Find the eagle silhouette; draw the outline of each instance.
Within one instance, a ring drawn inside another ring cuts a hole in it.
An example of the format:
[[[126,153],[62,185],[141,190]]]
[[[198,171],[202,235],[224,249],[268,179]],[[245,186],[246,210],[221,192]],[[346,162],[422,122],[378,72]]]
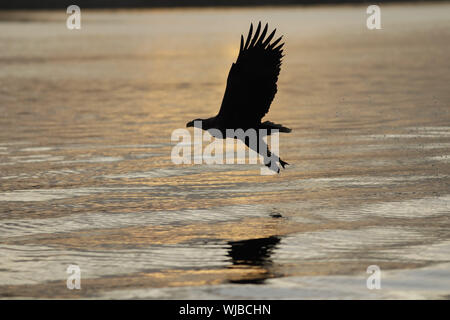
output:
[[[285,43],[280,43],[282,36],[271,43],[277,29],[272,31],[266,39],[268,28],[267,23],[261,33],[261,23],[260,21],[253,36],[253,24],[251,24],[248,35],[244,44],[244,38],[241,34],[240,49],[236,62],[232,64],[228,75],[226,88],[219,113],[213,117],[205,119],[196,119],[187,123],[186,127],[200,127],[215,136],[213,129],[221,133],[221,137],[239,138],[251,149],[263,156],[265,165],[278,173],[280,172],[277,162],[284,168],[288,163],[282,160],[276,155],[271,153],[267,144],[262,138],[266,135],[270,135],[273,130],[289,133],[292,129],[269,121],[261,122],[262,118],[266,115],[277,92],[277,82],[282,62],[283,52],[282,48]],[[229,136],[227,129],[241,129],[247,132],[248,129],[255,129],[257,137],[257,144],[251,143],[249,137],[243,137]]]

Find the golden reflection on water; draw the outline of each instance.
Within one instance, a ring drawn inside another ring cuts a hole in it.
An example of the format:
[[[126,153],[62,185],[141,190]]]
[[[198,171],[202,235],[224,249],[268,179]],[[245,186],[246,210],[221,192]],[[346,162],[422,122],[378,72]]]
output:
[[[368,32],[361,27],[361,7],[347,7],[205,10],[86,11],[83,32],[75,34],[53,27],[59,13],[20,12],[3,19],[0,46],[0,136],[0,238],[2,258],[0,280],[0,297],[110,297],[115,289],[122,298],[132,289],[159,288],[257,284],[264,288],[269,278],[343,275],[361,277],[369,264],[380,264],[383,270],[418,268],[448,261],[449,165],[450,140],[448,44],[440,40],[448,34],[447,4],[416,6],[389,6],[384,9],[387,16],[383,33]],[[214,116],[220,106],[228,71],[239,49],[239,38],[254,18],[269,21],[286,40],[286,53],[279,82],[279,91],[267,119],[293,127],[293,133],[280,136],[280,153],[291,165],[278,176],[260,176],[260,165],[174,165],[170,159],[172,131],[194,118]],[[79,263],[84,273],[82,292],[69,292],[65,286],[65,266]],[[27,18],[28,23],[14,23],[17,16]],[[423,24],[422,17],[435,17]]]

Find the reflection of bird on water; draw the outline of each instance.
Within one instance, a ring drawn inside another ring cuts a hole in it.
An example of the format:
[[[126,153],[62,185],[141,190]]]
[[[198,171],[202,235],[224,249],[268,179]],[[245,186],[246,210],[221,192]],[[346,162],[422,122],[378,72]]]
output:
[[[266,143],[262,138],[261,128],[267,130],[267,135],[271,135],[271,130],[277,130],[281,132],[290,132],[292,129],[268,121],[260,122],[268,111],[277,91],[277,82],[280,70],[284,42],[280,44],[282,37],[270,43],[274,36],[276,29],[265,39],[268,29],[267,23],[261,33],[261,22],[259,24],[252,39],[253,27],[252,23],[244,45],[244,39],[241,35],[240,50],[236,62],[232,64],[227,81],[227,85],[219,113],[214,117],[203,119],[196,119],[188,123],[187,127],[201,126],[202,130],[216,129],[221,132],[222,137],[226,137],[226,129],[241,129],[246,131],[250,129],[256,130],[257,144],[250,143],[248,138],[241,139],[247,146],[263,156],[265,165],[277,172],[281,169],[276,165],[277,160],[283,168],[287,163],[271,153]],[[234,138],[236,136],[228,136]]]
[[[280,240],[280,238],[276,236],[272,236],[267,238],[254,239],[238,241],[231,241],[227,243],[232,246],[231,247],[228,252],[228,256],[232,258],[232,264],[235,266],[255,266],[262,267],[266,269],[272,265],[272,261],[270,257]],[[237,283],[261,283],[270,276],[268,271],[258,278],[235,280],[231,282]]]

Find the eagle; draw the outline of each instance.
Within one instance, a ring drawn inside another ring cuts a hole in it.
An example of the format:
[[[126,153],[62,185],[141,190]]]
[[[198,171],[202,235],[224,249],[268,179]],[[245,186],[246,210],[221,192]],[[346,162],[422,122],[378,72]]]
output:
[[[283,56],[283,50],[282,35],[274,41],[275,29],[266,37],[268,30],[267,22],[262,32],[260,21],[253,35],[253,23],[250,24],[250,28],[245,41],[241,34],[239,53],[229,72],[225,91],[220,109],[216,116],[204,119],[199,118],[187,123],[185,127],[198,127],[209,132],[216,137],[229,137],[242,140],[248,147],[263,156],[264,164],[272,170],[278,173],[280,172],[277,162],[284,168],[288,163],[282,160],[276,155],[270,152],[268,145],[262,138],[275,132],[292,132],[288,127],[268,121],[262,122],[262,118],[268,113],[271,104],[277,92],[277,83]],[[235,133],[238,129],[247,133],[249,129],[253,129],[257,136],[256,143],[251,143],[249,136],[238,137]],[[220,132],[219,136],[213,132]],[[234,131],[232,135],[228,133]]]

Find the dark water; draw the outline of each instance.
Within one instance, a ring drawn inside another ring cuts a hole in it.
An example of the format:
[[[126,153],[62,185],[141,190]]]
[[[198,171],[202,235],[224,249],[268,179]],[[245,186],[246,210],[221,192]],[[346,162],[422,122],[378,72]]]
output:
[[[365,26],[365,7],[349,7],[116,11],[82,11],[82,30],[70,31],[65,28],[66,12],[32,12],[0,13],[0,287],[0,297],[101,298],[436,298],[450,295],[450,162],[450,68],[449,4],[422,5],[382,5],[382,30],[369,31]],[[279,176],[260,176],[260,165],[174,165],[171,160],[171,132],[194,118],[212,116],[219,108],[229,67],[237,55],[240,34],[247,30],[250,21],[267,21],[285,35],[286,52],[279,82],[279,91],[267,119],[290,126],[294,132],[280,137],[280,155],[292,165]],[[76,263],[81,269],[81,290],[66,289],[67,265]],[[367,266],[376,264],[382,269],[381,290],[367,290]]]

